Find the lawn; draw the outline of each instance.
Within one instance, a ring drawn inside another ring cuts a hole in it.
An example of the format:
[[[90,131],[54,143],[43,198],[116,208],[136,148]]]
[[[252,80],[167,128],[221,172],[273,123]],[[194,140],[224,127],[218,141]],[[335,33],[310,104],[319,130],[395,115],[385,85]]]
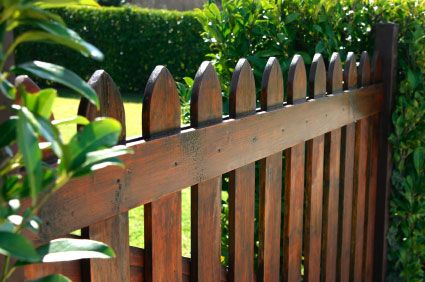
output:
[[[126,131],[127,137],[140,136],[142,127],[141,120],[142,103],[141,98],[135,94],[133,95],[126,95],[123,97],[126,116]],[[183,256],[190,257],[190,189],[184,189],[182,195],[182,252]],[[140,247],[144,247],[143,206],[129,211],[130,245]],[[68,92],[64,92],[56,99],[53,110],[54,115],[56,119],[60,119],[76,115],[79,101],[78,97]],[[76,129],[74,125],[64,125],[61,130],[65,140],[68,140],[75,133]]]

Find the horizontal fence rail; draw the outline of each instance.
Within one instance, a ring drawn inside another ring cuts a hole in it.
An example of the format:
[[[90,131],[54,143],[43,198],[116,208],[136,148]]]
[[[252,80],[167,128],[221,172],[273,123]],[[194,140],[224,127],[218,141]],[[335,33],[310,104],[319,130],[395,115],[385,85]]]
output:
[[[47,239],[57,237],[122,212],[191,186],[288,148],[302,141],[306,141],[337,128],[377,113],[382,102],[383,85],[379,84],[363,88],[343,92],[295,106],[291,105],[285,108],[269,112],[262,112],[240,119],[229,119],[219,124],[199,129],[187,129],[178,134],[149,141],[142,140],[126,143],[134,151],[134,155],[121,157],[126,165],[124,170],[117,168],[106,168],[88,177],[74,180],[52,196],[42,210],[41,215],[46,224],[42,230],[41,236]],[[90,205],[93,198],[103,203],[98,206]],[[67,218],[66,222],[57,221],[58,218]],[[116,196],[118,190],[120,195]]]
[[[389,55],[378,48],[371,59],[364,51],[358,64],[354,53],[349,52],[344,63],[338,53],[333,53],[327,65],[321,54],[315,54],[308,74],[302,57],[296,54],[291,61],[286,86],[277,58],[269,58],[260,87],[260,108],[256,108],[256,87],[252,69],[247,59],[240,59],[235,68],[231,83],[229,101],[229,116],[224,118],[220,83],[212,64],[203,62],[195,77],[191,100],[190,126],[181,128],[179,96],[172,75],[163,65],[155,68],[146,86],[142,114],[142,136],[131,140],[125,140],[125,113],[119,91],[112,78],[105,71],[97,71],[89,82],[100,98],[99,112],[85,100],[81,101],[78,113],[92,120],[98,116],[112,116],[124,124],[120,142],[134,150],[134,154],[121,157],[126,168],[108,167],[85,177],[73,180],[53,195],[39,212],[43,222],[39,238],[40,242],[64,236],[77,229],[82,229],[81,237],[100,240],[112,246],[118,256],[112,260],[98,260],[29,266],[25,268],[25,278],[32,279],[55,272],[63,272],[77,281],[255,281],[371,281],[382,276],[385,266],[381,260],[386,248],[379,241],[386,223],[376,221],[385,214],[380,197],[380,144],[384,143],[382,133],[383,113],[391,93],[383,67]],[[188,187],[191,192],[191,259],[181,257],[181,191]],[[222,208],[221,201],[222,177],[225,173],[229,178],[229,264],[224,266],[221,261]],[[145,250],[129,247],[128,211],[144,204]],[[255,249],[255,231],[259,237],[258,255]],[[389,25],[377,25],[382,35]],[[257,196],[259,201],[258,215],[255,208]]]

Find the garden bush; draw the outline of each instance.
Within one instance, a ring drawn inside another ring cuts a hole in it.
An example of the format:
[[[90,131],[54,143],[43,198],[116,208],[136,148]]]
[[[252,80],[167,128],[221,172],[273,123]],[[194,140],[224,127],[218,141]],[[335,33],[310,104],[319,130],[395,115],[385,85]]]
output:
[[[197,15],[204,28],[203,37],[210,45],[210,54],[223,86],[223,102],[227,103],[229,84],[234,67],[239,58],[246,57],[253,68],[258,88],[261,84],[261,76],[268,57],[274,56],[279,59],[283,72],[287,73],[292,56],[297,53],[302,55],[306,64],[311,64],[313,52],[319,52],[329,59],[332,51],[338,51],[344,60],[348,51],[354,51],[358,56],[363,49],[373,53],[374,40],[371,35],[373,25],[381,21],[397,23],[400,27],[398,60],[397,91],[396,106],[392,117],[395,130],[390,139],[392,146],[394,163],[392,177],[392,191],[390,203],[390,227],[388,235],[388,281],[425,281],[425,239],[425,83],[425,4],[424,0],[360,1],[346,0],[332,1],[310,0],[287,0],[283,1],[269,0],[255,1],[233,0],[223,0],[221,11],[215,4],[206,4],[203,10],[199,10]],[[228,240],[223,235],[224,249]],[[223,223],[225,230],[228,222],[224,218]]]
[[[105,7],[101,8],[79,7],[71,7],[69,8],[54,9],[54,12],[60,15],[68,26],[75,30],[83,38],[93,43],[104,53],[105,59],[101,62],[96,62],[80,56],[74,51],[45,44],[25,44],[19,49],[16,56],[18,62],[23,62],[30,58],[34,59],[55,61],[79,74],[87,80],[94,71],[101,68],[108,72],[123,92],[143,92],[145,86],[150,74],[156,65],[166,65],[177,80],[185,76],[193,76],[204,58],[208,46],[204,44],[200,34],[202,28],[194,16],[194,12],[184,12],[144,9],[133,7]]]

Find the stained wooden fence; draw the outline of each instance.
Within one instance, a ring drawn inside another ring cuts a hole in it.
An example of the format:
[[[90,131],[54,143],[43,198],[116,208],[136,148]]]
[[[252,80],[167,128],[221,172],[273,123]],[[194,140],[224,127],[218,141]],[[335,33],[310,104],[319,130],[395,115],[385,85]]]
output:
[[[105,241],[118,253],[116,259],[83,261],[27,266],[24,270],[25,278],[31,279],[54,272],[64,273],[77,281],[380,281],[384,279],[388,195],[391,158],[387,141],[394,88],[397,26],[388,23],[375,26],[376,46],[372,58],[364,51],[357,64],[355,54],[349,52],[346,61],[342,63],[338,53],[333,54],[327,64],[321,54],[315,54],[308,75],[301,55],[293,56],[286,83],[276,58],[268,59],[261,84],[260,109],[256,109],[256,87],[252,70],[247,60],[242,59],[237,63],[231,83],[229,117],[223,118],[221,88],[217,75],[211,63],[203,62],[196,75],[190,105],[191,127],[181,128],[179,98],[173,77],[165,67],[159,66],[153,71],[145,90],[142,115],[142,137],[125,141],[124,129],[121,141],[134,150],[134,154],[123,157],[126,169],[108,168],[71,182],[55,194],[43,208],[40,215],[44,222],[39,240],[56,238],[82,228],[82,237]],[[102,101],[99,112],[86,101],[81,101],[78,113],[92,119],[99,115],[115,117],[125,126],[124,109],[119,92],[111,77],[105,71],[97,71],[89,82]],[[221,180],[224,173],[229,173],[229,228],[230,232],[229,265],[221,264]],[[181,257],[181,190],[191,186],[191,259]],[[145,250],[129,247],[128,210],[141,205],[145,207],[144,220]],[[259,265],[254,265],[255,161],[259,161]]]

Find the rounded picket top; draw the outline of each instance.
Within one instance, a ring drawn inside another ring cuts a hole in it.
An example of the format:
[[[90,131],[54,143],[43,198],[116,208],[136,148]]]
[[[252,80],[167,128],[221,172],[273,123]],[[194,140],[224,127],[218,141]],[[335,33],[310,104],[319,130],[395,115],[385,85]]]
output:
[[[198,127],[220,122],[222,119],[222,101],[221,88],[218,76],[212,64],[208,61],[204,61],[199,68],[196,74],[192,91],[190,107],[191,125],[194,127]]]
[[[326,95],[326,69],[323,57],[320,53],[316,53],[313,58],[310,70],[309,77],[309,86],[308,97],[311,99],[317,98]]]
[[[292,58],[291,64],[289,68],[288,79],[287,91],[288,95],[288,104],[294,104],[294,102],[305,102],[306,100],[307,80],[306,75],[306,71],[304,63],[302,56],[297,54]]]
[[[142,134],[144,138],[149,139],[168,134],[177,133],[180,129],[180,111],[179,96],[177,90],[176,84],[172,76],[165,66],[157,66],[154,70],[149,78],[144,94],[142,114]]]
[[[371,77],[372,83],[377,83],[382,82],[382,60],[379,51],[375,51],[375,52],[372,58],[371,67]]]
[[[361,86],[366,86],[370,84],[371,82],[371,69],[369,56],[367,52],[363,51],[361,55],[358,71],[358,85]]]
[[[328,70],[327,77],[327,90],[328,94],[330,94],[338,92],[343,90],[343,79],[342,66],[341,59],[339,53],[335,52],[334,52],[331,57]]]
[[[124,141],[126,135],[125,114],[123,102],[121,98],[121,95],[116,85],[110,75],[105,70],[96,70],[89,80],[88,83],[95,91],[98,97],[100,106],[98,110],[95,105],[91,104],[86,98],[82,97],[80,100],[78,111],[78,115],[84,116],[90,120],[93,120],[99,116],[111,117],[119,121],[122,126],[122,131],[119,138],[119,141]]]
[[[355,55],[353,52],[349,52],[347,56],[346,61],[344,67],[343,78],[344,76],[344,90],[352,89],[357,87],[357,69]]]
[[[256,107],[256,93],[254,76],[251,67],[247,59],[239,59],[232,77],[230,94],[229,101],[229,113],[231,118],[240,118],[240,117],[255,113]]]
[[[15,85],[17,88],[22,87],[29,93],[36,93],[40,91],[40,87],[30,78],[26,75],[20,75],[15,78]]]
[[[260,98],[261,108],[264,111],[273,109],[278,108],[283,106],[283,94],[284,90],[283,83],[283,77],[280,65],[276,57],[270,57],[266,65],[265,69],[263,73],[262,82],[262,89]]]

